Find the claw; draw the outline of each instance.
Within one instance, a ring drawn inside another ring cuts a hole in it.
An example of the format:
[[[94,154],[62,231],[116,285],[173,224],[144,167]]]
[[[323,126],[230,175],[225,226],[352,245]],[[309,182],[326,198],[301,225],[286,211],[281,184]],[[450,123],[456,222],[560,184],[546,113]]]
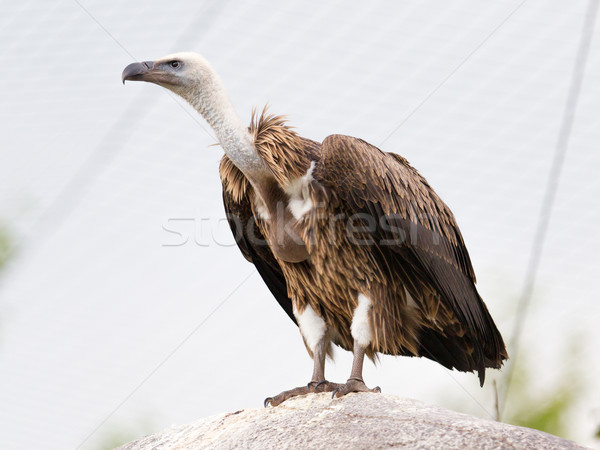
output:
[[[328,382],[327,380],[323,380],[319,382],[315,385],[314,389],[316,390],[319,386],[324,384]]]
[[[293,397],[315,393],[330,392],[335,389],[333,396],[335,396],[339,389],[345,385],[340,385],[336,383],[332,383],[326,380],[320,381],[311,381],[303,386],[284,391],[275,396],[266,398],[264,401],[264,406],[266,407],[270,406],[275,407]]]
[[[376,388],[370,389],[365,385],[363,380],[359,378],[349,378],[345,384],[341,385],[336,389],[332,392],[332,398],[341,397],[350,393],[367,392],[381,393],[381,388],[377,386]]]

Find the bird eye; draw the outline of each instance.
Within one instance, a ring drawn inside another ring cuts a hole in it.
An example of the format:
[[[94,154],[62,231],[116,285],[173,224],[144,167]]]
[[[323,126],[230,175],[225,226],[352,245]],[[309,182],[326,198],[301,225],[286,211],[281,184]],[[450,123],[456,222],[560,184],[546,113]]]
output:
[[[172,61],[169,63],[171,67],[176,69],[180,67],[181,65],[182,64],[178,61]]]

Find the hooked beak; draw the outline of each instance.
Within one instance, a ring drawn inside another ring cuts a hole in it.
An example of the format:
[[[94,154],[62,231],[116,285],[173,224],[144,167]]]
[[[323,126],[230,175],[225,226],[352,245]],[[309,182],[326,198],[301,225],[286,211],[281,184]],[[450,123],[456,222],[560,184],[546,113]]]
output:
[[[150,81],[147,76],[152,70],[154,65],[154,61],[145,61],[143,62],[138,62],[130,64],[123,70],[122,75],[122,81],[124,85],[126,80],[139,81]]]

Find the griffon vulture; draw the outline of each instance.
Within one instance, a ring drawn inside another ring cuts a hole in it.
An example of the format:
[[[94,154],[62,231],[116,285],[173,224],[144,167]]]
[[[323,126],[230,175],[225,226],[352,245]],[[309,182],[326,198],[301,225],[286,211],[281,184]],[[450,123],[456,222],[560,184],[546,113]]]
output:
[[[318,142],[302,137],[289,127],[282,116],[254,113],[250,127],[243,126],[217,74],[203,57],[194,53],[177,53],[157,60],[130,64],[123,70],[122,79],[151,82],[169,89],[189,102],[212,127],[225,153],[220,165],[224,206],[238,245],[245,258],[253,263],[279,304],[298,326],[306,347],[315,364],[310,383],[265,399],[265,405],[277,405],[293,396],[328,391],[339,397],[350,392],[378,392],[379,388],[369,389],[361,378],[364,354],[373,359],[378,353],[409,356],[424,356],[448,368],[477,373],[482,386],[486,368],[499,368],[507,357],[503,340],[475,286],[475,276],[467,250],[453,214],[425,180],[402,156],[385,152],[358,138],[333,134]],[[325,358],[330,353],[332,343],[354,353],[350,379],[340,384],[327,381],[324,374]]]

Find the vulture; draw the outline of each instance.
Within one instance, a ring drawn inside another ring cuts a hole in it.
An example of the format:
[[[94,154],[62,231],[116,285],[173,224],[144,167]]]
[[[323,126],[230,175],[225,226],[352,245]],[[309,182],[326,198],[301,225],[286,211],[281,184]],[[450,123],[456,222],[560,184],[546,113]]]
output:
[[[434,191],[425,178],[400,155],[383,151],[359,138],[334,134],[319,142],[302,137],[288,125],[285,116],[271,115],[266,107],[261,114],[253,111],[250,127],[245,126],[238,116],[218,75],[201,55],[187,52],[169,55],[158,60],[132,63],[123,70],[122,79],[150,82],[167,88],[187,101],[199,112],[213,129],[225,154],[219,168],[226,214],[237,243],[244,257],[254,265],[271,292],[290,319],[298,326],[306,348],[313,360],[313,373],[309,383],[267,398],[264,404],[275,406],[292,397],[315,392],[331,392],[333,397],[340,397],[351,392],[380,392],[380,388],[368,388],[362,377],[364,355],[375,361],[379,354],[426,357],[450,369],[477,373],[482,387],[486,368],[499,368],[508,357],[502,337],[475,286],[476,278],[466,247],[452,212]],[[332,355],[332,343],[354,353],[350,377],[344,384],[327,381],[324,371],[326,357]]]

